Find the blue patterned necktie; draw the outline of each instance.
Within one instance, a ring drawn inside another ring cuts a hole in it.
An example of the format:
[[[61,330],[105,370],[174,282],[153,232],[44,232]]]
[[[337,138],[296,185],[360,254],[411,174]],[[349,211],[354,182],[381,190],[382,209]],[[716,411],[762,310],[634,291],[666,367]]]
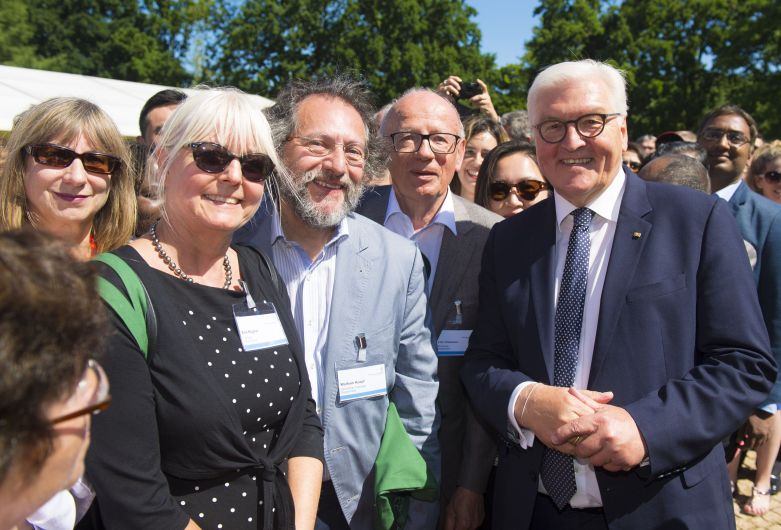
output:
[[[555,341],[554,386],[569,387],[573,385],[576,372],[586,290],[590,246],[589,228],[594,212],[586,208],[578,208],[572,212],[574,223],[570,236],[555,315]],[[573,462],[573,457],[547,447],[543,459],[541,477],[546,490],[559,509],[563,509],[569,502],[576,490]]]

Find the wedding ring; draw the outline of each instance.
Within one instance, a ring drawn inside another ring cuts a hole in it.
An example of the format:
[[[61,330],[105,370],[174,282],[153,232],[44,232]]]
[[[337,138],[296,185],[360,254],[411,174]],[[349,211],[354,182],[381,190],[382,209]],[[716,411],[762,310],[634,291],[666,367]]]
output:
[[[578,435],[574,437],[568,440],[568,441],[571,445],[576,446],[583,440],[584,436],[582,435]]]

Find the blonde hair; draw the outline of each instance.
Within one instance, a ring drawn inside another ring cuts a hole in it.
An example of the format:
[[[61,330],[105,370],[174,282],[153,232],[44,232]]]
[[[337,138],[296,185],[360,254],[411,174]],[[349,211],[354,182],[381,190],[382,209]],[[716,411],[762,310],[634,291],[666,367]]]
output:
[[[273,179],[290,179],[289,174],[284,169],[277,156],[270,127],[263,113],[253,97],[234,87],[211,88],[199,86],[196,93],[188,96],[169,117],[157,142],[157,151],[162,154],[159,160],[154,152],[147,164],[147,180],[162,215],[170,225],[165,206],[166,200],[165,185],[168,174],[179,152],[187,147],[189,143],[208,140],[237,150],[238,155],[261,152],[270,157],[276,168],[272,177],[265,182],[274,186]]]
[[[764,170],[767,165],[774,160],[781,157],[781,141],[775,140],[761,146],[753,153],[749,173],[749,183],[755,186],[758,179],[763,176]]]
[[[115,124],[108,115],[96,105],[83,99],[68,97],[51,98],[32,107],[15,118],[13,127],[6,146],[6,159],[0,172],[0,230],[11,230],[20,228],[29,222],[26,215],[28,211],[24,185],[26,171],[25,146],[56,141],[66,144],[82,135],[96,150],[114,155],[122,161],[119,166],[110,176],[107,202],[95,215],[92,225],[98,252],[109,251],[126,244],[132,235],[136,219],[136,202],[130,154]]]

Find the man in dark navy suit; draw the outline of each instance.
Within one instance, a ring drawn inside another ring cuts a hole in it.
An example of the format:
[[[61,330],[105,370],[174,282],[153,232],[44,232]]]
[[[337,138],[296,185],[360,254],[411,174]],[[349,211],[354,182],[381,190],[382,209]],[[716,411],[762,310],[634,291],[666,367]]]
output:
[[[726,202],[688,188],[645,182],[621,167],[621,156],[627,145],[627,111],[625,81],[621,72],[605,64],[588,60],[556,64],[539,74],[529,91],[528,106],[540,169],[555,189],[553,197],[494,227],[485,248],[480,278],[479,319],[470,340],[462,376],[475,410],[496,430],[507,433],[497,469],[493,515],[496,528],[690,528],[727,529],[735,526],[721,440],[740,425],[771,388],[776,372],[743,244]]]

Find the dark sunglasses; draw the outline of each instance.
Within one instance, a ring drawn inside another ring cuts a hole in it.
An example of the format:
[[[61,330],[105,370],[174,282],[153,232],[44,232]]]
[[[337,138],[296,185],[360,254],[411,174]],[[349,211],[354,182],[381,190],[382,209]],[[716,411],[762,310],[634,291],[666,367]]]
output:
[[[512,191],[519,197],[524,200],[531,201],[535,199],[541,191],[549,189],[549,185],[543,181],[528,179],[524,179],[513,186],[501,181],[494,181],[489,184],[489,194],[491,198],[496,201],[502,201],[506,199]]]
[[[241,156],[235,155],[221,145],[211,142],[194,142],[187,145],[192,151],[194,161],[197,167],[208,173],[222,173],[233,159],[238,159],[245,179],[254,182],[261,182],[266,180],[274,170],[274,164],[268,156],[262,153],[252,153]]]
[[[25,152],[33,157],[36,162],[40,164],[52,167],[63,168],[68,167],[76,158],[80,159],[85,170],[89,172],[103,174],[111,174],[121,165],[121,161],[118,157],[108,154],[96,152],[87,152],[79,154],[68,148],[54,144],[41,144],[29,145],[25,147]]]
[[[776,171],[769,171],[769,172],[764,173],[763,178],[771,182],[777,183],[781,182],[781,173]]]

